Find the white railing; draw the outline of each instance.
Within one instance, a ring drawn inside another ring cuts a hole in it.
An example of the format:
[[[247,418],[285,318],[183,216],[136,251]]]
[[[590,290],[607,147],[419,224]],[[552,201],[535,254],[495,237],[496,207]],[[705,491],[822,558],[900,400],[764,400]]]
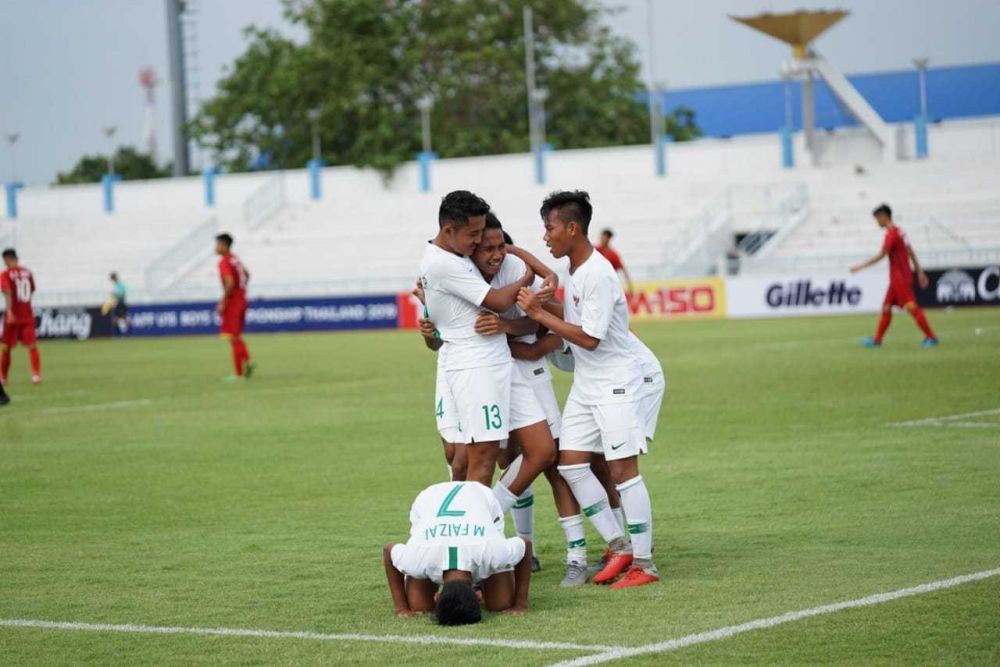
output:
[[[152,295],[166,292],[188,273],[214,253],[214,239],[218,231],[218,221],[213,215],[182,238],[166,251],[151,262],[145,272],[145,290]]]
[[[699,275],[718,272],[718,264],[725,254],[732,246],[732,210],[731,189],[726,189],[712,198],[705,207],[678,230],[663,247],[659,276],[652,277],[673,277]]]
[[[243,217],[248,228],[255,229],[261,226],[283,209],[287,202],[285,182],[285,175],[282,171],[263,182],[243,203]]]

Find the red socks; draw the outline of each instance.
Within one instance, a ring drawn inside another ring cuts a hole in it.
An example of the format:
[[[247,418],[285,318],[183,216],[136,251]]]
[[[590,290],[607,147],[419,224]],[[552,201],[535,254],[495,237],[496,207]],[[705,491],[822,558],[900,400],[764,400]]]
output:
[[[881,344],[886,331],[890,324],[892,317],[891,309],[885,309],[882,313],[874,340],[877,344]]]
[[[7,378],[11,362],[11,354],[9,349],[4,349],[0,355],[0,377]]]
[[[919,327],[925,335],[926,338],[936,338],[936,337],[928,322],[924,313],[921,308],[916,307],[911,310],[911,314]]]
[[[231,342],[233,358],[236,376],[243,376],[243,371],[244,365],[250,359],[248,350],[241,337],[234,337],[229,341]]]
[[[910,313],[919,327],[927,338],[937,338],[930,326],[922,309],[918,307],[910,309]],[[880,319],[874,341],[880,345],[892,318],[891,310],[884,310]]]
[[[29,350],[30,363],[32,370],[32,374],[35,376],[40,376],[40,371],[41,367],[40,360],[40,355],[38,349],[32,346]]]

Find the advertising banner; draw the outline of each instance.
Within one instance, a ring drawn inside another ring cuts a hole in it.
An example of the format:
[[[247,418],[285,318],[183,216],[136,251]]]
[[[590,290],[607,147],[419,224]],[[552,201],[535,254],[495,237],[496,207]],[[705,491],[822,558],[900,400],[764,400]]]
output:
[[[628,295],[630,318],[636,320],[646,320],[688,318],[723,318],[726,312],[727,295],[724,281],[719,278],[712,277],[699,279],[688,279],[635,283],[633,292]]]
[[[789,276],[776,277],[758,276],[739,276],[726,279],[727,312],[729,317],[773,317],[863,313],[880,312],[888,282],[885,272],[873,270],[856,274]]]
[[[246,315],[246,333],[271,332],[337,330],[394,328],[398,326],[399,312],[396,295],[303,299],[260,300],[251,302]],[[215,309],[215,302],[129,306],[130,335],[147,336],[219,333],[220,318]]]
[[[107,337],[112,336],[112,325],[109,317],[102,315],[98,307],[44,307],[34,309],[36,329],[36,335],[38,339],[66,339],[87,340],[92,338]],[[0,314],[0,336],[3,330],[3,318]]]
[[[952,269],[948,270],[930,270],[926,271],[930,283],[928,289],[914,291],[920,307],[937,307],[987,305],[1000,305],[1000,266],[994,265],[985,267]]]

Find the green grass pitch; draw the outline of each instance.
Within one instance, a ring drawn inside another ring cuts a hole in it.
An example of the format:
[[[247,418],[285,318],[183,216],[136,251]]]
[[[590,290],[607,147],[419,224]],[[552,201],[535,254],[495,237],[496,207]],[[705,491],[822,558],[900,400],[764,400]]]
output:
[[[561,591],[563,543],[545,481],[536,482],[537,545],[544,569],[533,581],[530,613],[523,617],[488,616],[480,626],[441,630],[427,618],[394,619],[379,558],[382,543],[406,538],[408,505],[419,490],[444,478],[445,468],[433,422],[434,357],[411,332],[249,336],[259,372],[251,383],[221,383],[230,370],[227,345],[213,338],[42,343],[44,385],[30,387],[25,352],[17,349],[9,388],[15,403],[0,410],[0,619],[502,639],[638,646],[769,616],[1000,567],[1000,413],[907,427],[890,423],[999,409],[1000,400],[1000,308],[929,313],[943,345],[925,352],[910,318],[898,315],[881,351],[864,349],[856,341],[872,331],[876,317],[636,324],[638,333],[662,359],[669,383],[658,438],[640,466],[652,493],[660,584],[616,593],[597,586]],[[820,617],[625,662],[629,664],[1000,664],[1000,576],[934,593]],[[21,665],[90,664],[412,664],[543,665],[584,656],[584,651],[76,631],[0,626],[0,663]],[[598,555],[598,539],[588,526],[591,554]],[[571,378],[557,372],[562,397]]]

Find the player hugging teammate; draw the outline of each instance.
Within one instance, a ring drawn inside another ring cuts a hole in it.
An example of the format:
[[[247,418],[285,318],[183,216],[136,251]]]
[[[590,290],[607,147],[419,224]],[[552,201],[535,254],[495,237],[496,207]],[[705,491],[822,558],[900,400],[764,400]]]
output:
[[[435,415],[453,480],[427,488],[412,505],[410,538],[405,545],[386,545],[386,571],[397,615],[434,610],[442,624],[473,623],[481,619],[475,584],[480,584],[488,610],[524,612],[532,566],[533,480],[544,473],[551,485],[567,543],[567,574],[562,586],[577,586],[588,580],[582,514],[589,518],[608,546],[592,580],[619,589],[656,582],[659,577],[652,560],[652,514],[649,496],[637,465],[653,434],[664,387],[662,370],[654,355],[628,330],[628,306],[615,270],[587,239],[592,209],[586,192],[555,192],[541,207],[546,243],[555,258],[570,257],[565,305],[556,300],[557,275],[528,253],[513,247],[486,202],[468,191],[455,191],[444,197],[439,211],[439,233],[425,248],[417,294],[426,305],[421,330],[429,348],[438,351]],[[555,353],[575,367],[573,387],[560,417],[545,356]],[[519,537],[503,540],[503,512],[511,510]],[[492,532],[463,517],[493,514]],[[504,470],[491,494],[489,489],[498,460]]]

